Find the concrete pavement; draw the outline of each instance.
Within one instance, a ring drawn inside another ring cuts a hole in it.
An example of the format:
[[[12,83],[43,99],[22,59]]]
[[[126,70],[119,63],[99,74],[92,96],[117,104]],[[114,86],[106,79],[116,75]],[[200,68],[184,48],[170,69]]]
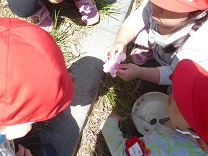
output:
[[[53,144],[56,148],[58,152],[58,156],[72,156],[76,155],[76,151],[80,138],[81,131],[85,124],[88,115],[96,97],[103,75],[103,62],[101,59],[102,52],[108,47],[113,44],[116,37],[118,31],[121,25],[128,14],[131,7],[132,0],[120,0],[115,2],[117,7],[120,11],[115,18],[109,17],[101,18],[100,23],[94,26],[84,39],[80,41],[79,51],[84,52],[86,55],[77,61],[72,64],[68,69],[73,79],[75,91],[71,104],[62,112],[58,116],[54,118],[52,123],[49,128],[41,130],[40,133],[43,143],[48,143]]]

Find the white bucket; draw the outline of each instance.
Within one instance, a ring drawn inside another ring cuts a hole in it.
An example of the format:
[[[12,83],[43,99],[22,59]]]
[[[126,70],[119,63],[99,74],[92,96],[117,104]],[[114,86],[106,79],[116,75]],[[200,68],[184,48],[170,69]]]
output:
[[[155,128],[155,124],[158,118],[164,117],[168,116],[165,109],[165,105],[167,102],[167,98],[169,97],[165,94],[160,92],[149,92],[139,97],[134,104],[134,105],[132,109],[132,118],[139,132],[144,135],[148,135],[152,133],[153,132]]]

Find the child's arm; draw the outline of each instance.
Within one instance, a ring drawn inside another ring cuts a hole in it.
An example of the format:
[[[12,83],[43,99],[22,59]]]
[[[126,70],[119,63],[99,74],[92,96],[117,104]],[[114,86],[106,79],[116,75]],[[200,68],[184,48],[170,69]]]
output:
[[[135,34],[132,28],[128,26],[122,26],[121,29],[120,29],[114,44],[118,43],[122,43],[126,46],[131,40],[132,42],[132,40],[135,36]]]
[[[159,84],[164,85],[171,85],[172,83],[172,82],[169,77],[170,77],[171,73],[172,75],[173,69],[171,65],[169,66],[161,66],[156,68],[159,70]]]
[[[126,47],[127,45],[134,37],[135,36],[133,31],[130,27],[126,26],[123,26],[119,31],[119,32],[116,39],[114,43],[111,47],[107,48],[104,53],[106,58],[103,59],[106,60],[107,60],[107,57],[114,57],[116,53],[122,54],[120,53],[126,53]]]
[[[109,149],[112,155],[113,156],[123,156],[126,154],[124,153],[125,143],[126,139],[123,136],[123,135],[118,126],[118,123],[121,118],[122,117],[117,116],[117,117],[111,114],[107,119],[104,124],[101,130],[105,139]]]
[[[121,69],[118,69],[117,71],[117,75],[121,78],[126,81],[129,81],[137,78],[148,81],[155,83],[159,83],[160,81],[160,72],[158,68],[154,67],[150,68],[146,67],[141,67],[131,63],[127,63],[129,64],[120,64]]]
[[[141,6],[130,15],[128,17],[124,22],[121,27],[117,35],[117,37],[113,45],[105,50],[105,55],[111,56],[114,57],[115,53],[118,52],[119,54],[127,52],[126,51],[126,45],[133,40],[138,33],[144,28],[147,23],[149,23],[149,12],[150,8],[148,4],[148,0],[144,0],[144,1]],[[105,58],[104,58],[105,60],[107,59]]]

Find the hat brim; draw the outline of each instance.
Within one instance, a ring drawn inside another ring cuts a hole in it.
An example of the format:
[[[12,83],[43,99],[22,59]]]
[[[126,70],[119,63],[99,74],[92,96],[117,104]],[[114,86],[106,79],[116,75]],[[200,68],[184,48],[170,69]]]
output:
[[[199,72],[201,72],[205,71],[202,67],[193,61],[191,60],[185,59],[181,61],[180,61],[176,67],[173,73],[172,77],[173,93],[178,107],[181,113],[185,119],[190,125],[192,128],[196,128],[195,122],[195,110],[193,101],[196,100],[193,98],[195,98],[193,94],[196,92],[195,88],[194,84],[195,86],[196,77],[198,76]]]
[[[191,121],[193,116],[187,114],[186,112],[190,112],[190,114],[193,114],[193,110],[191,106],[192,106],[192,96],[193,84],[195,77],[196,73],[194,69],[196,68],[191,60],[183,60],[179,62],[174,71],[172,77],[172,82],[173,92],[175,99],[175,100],[180,111],[183,116],[187,121]],[[186,67],[189,66],[189,68]]]
[[[207,144],[208,142],[208,131],[207,108],[208,108],[207,104],[208,100],[207,96],[208,80],[208,72],[202,67],[197,63],[193,61],[188,59],[184,59],[178,63],[172,75],[172,78],[173,92],[175,99],[177,105],[182,115],[187,122],[190,126],[190,127],[194,129],[201,139],[202,138]]]
[[[183,3],[176,0],[150,0],[151,2],[160,7],[166,10],[172,11],[173,12],[182,13],[186,13],[196,11],[200,9],[196,8],[195,8]]]

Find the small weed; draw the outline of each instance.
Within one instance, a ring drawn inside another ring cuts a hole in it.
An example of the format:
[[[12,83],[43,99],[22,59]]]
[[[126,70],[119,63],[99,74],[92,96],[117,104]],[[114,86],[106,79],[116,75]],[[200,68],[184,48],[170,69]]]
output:
[[[111,17],[115,19],[116,19],[116,16],[125,12],[120,11],[123,9],[119,7],[119,4],[122,2],[117,1],[119,2],[114,3],[110,2],[111,3],[104,1],[106,0],[97,0],[96,3],[96,5],[99,11],[99,14],[102,16]]]
[[[139,90],[140,84],[140,80],[128,81],[129,82],[124,81],[118,77],[113,78],[109,75],[106,75],[104,78],[101,89],[102,94],[105,96],[114,111],[115,111],[119,114],[122,114],[131,113],[131,109],[134,103],[138,97],[140,91]]]
[[[75,29],[77,28],[72,26],[74,25],[65,19],[58,25],[58,21],[60,10],[54,10],[53,15],[52,13],[53,22],[54,20],[54,25],[53,29],[49,32],[61,49],[63,53],[65,60],[66,64],[67,63],[75,59],[77,57],[73,55],[73,54],[69,43],[68,43],[70,39],[68,38],[71,36],[73,36],[73,32],[76,30],[72,31],[72,28],[76,28]]]

